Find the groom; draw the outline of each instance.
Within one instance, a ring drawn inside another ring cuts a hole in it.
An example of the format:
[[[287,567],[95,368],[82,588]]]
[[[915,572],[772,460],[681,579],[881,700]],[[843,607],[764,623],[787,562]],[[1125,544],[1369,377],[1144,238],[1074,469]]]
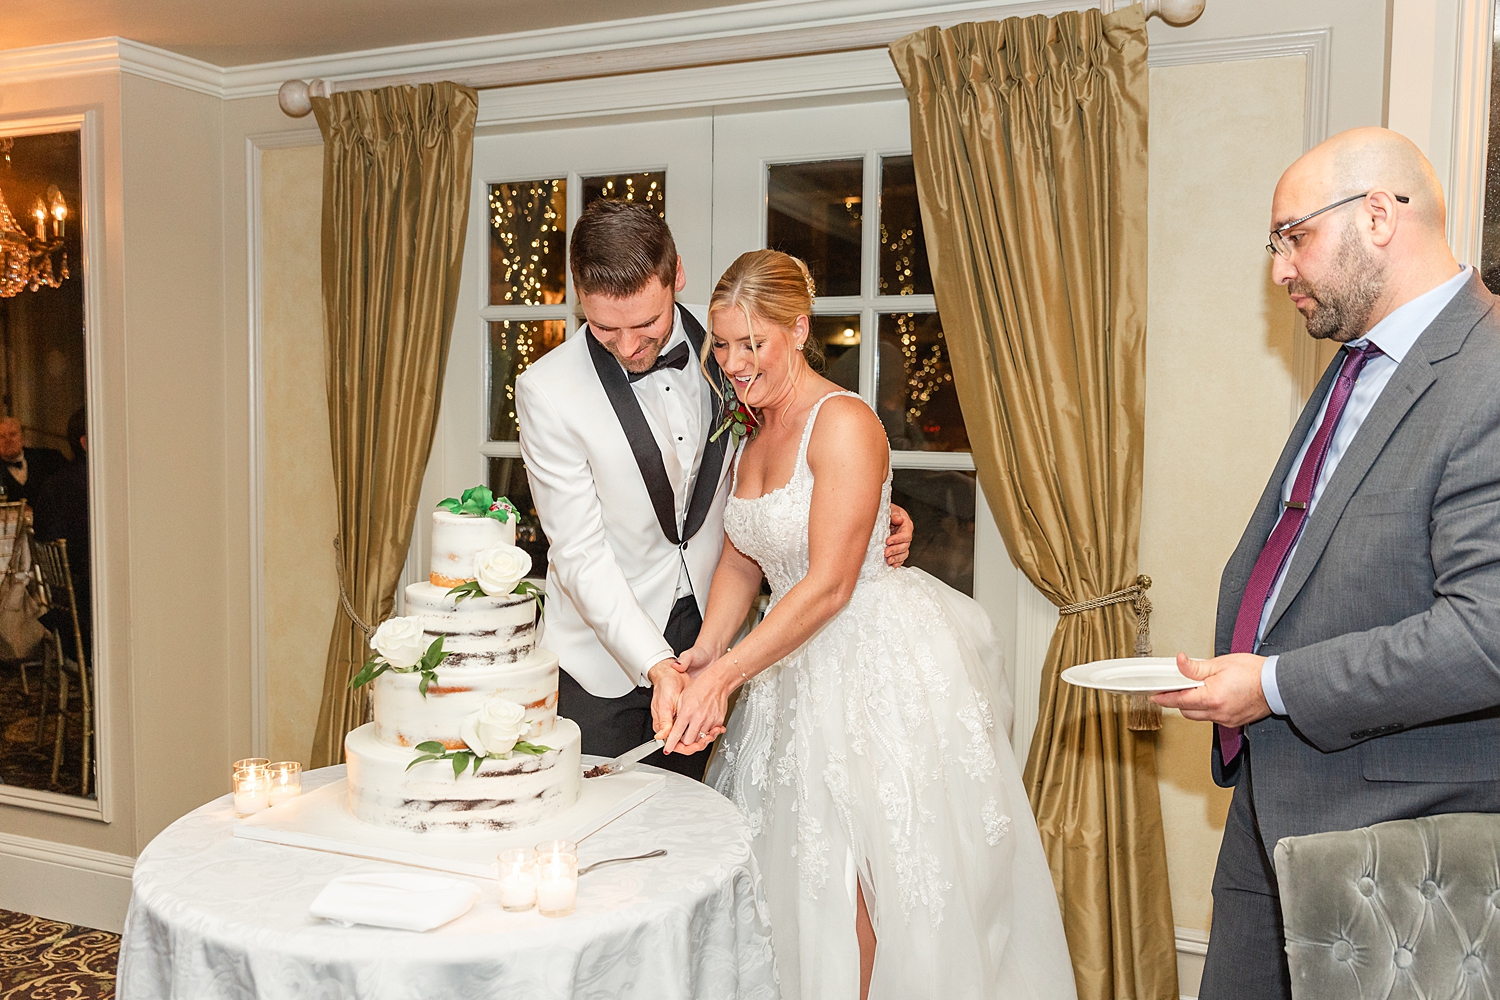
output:
[[[631,202],[598,199],[581,214],[571,235],[569,257],[573,283],[587,323],[577,334],[533,364],[515,381],[521,451],[539,518],[550,542],[544,645],[561,658],[558,712],[581,725],[584,753],[613,757],[653,738],[652,687],[665,686],[673,703],[688,679],[675,657],[694,644],[723,542],[723,506],[729,492],[733,437],[727,432],[710,441],[722,419],[723,405],[700,364],[706,314],[674,303],[687,280],[670,231],[652,208]],[[707,756],[656,753],[645,761],[701,780]],[[887,542],[888,561],[904,562],[911,538],[910,518],[893,506],[895,532]],[[709,378],[723,380],[709,358]]]

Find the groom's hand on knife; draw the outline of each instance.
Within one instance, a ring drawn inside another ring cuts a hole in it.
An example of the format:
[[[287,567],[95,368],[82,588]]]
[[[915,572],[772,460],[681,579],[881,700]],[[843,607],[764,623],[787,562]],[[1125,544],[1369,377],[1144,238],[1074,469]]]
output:
[[[653,731],[659,734],[670,730],[674,721],[679,698],[690,681],[681,662],[674,658],[668,658],[652,666],[646,675],[653,685],[652,705]]]

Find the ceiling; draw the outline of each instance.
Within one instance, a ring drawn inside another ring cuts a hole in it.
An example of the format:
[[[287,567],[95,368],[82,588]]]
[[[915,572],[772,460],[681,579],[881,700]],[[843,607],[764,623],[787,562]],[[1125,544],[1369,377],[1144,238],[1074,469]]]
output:
[[[0,50],[115,36],[123,37],[224,67],[409,44],[519,32],[724,6],[724,0],[623,0],[614,4],[593,0],[257,0],[241,3],[203,0],[0,0]]]

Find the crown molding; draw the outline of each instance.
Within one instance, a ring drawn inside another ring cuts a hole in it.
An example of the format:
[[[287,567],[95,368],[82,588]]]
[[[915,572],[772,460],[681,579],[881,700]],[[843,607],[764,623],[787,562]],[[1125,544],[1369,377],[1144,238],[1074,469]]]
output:
[[[659,70],[707,64],[882,47],[898,36],[931,24],[949,26],[967,20],[1055,13],[1077,7],[1076,0],[973,0],[913,5],[912,0],[764,0],[756,3],[502,35],[421,44],[228,68],[224,72],[224,97],[235,98],[273,95],[287,79],[324,79],[343,90],[387,83],[394,75],[411,84],[459,77],[477,89]]]
[[[214,97],[224,97],[224,70],[211,64],[127,39],[112,37],[0,51],[0,87],[63,78],[112,73],[125,73],[169,84]]]
[[[222,99],[225,95],[225,70],[212,64],[127,39],[119,38],[114,40],[118,46],[121,70],[126,73]]]
[[[97,39],[0,51],[0,87],[50,80],[58,78],[117,72],[120,68],[118,38]]]

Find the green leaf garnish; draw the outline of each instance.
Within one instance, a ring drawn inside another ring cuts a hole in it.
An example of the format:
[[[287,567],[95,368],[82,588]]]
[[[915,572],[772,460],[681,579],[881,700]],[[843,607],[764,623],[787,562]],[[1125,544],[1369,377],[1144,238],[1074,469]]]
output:
[[[502,497],[497,500],[488,486],[480,485],[465,490],[459,498],[447,498],[439,502],[437,506],[441,509],[451,513],[490,517],[506,524],[517,511],[515,505],[507,498]]]
[[[348,683],[348,687],[352,689],[364,686],[386,671],[394,668],[389,663],[377,658],[366,662],[361,669]]]
[[[418,663],[410,667],[397,667],[382,659],[376,658],[366,662],[363,667],[349,683],[349,688],[357,688],[369,683],[381,674],[389,670],[399,673],[421,672],[422,677],[418,688],[425,699],[428,686],[436,682],[436,670],[447,654],[442,651],[444,637],[438,636],[429,646],[427,651]]]
[[[444,596],[454,598],[455,604],[469,597],[480,597],[487,596],[476,579],[450,589]]]
[[[533,597],[537,605],[539,616],[544,619],[545,615],[545,602],[546,594],[544,589],[528,581],[520,581],[511,593],[524,595]]]
[[[439,741],[424,741],[413,749],[425,752],[411,761],[407,766],[406,771],[421,763],[437,760],[450,760],[452,764],[455,778],[460,777],[465,769],[469,767],[476,776],[485,759],[504,759],[510,755],[478,755],[467,749],[448,750]],[[519,741],[513,745],[511,752],[534,756],[539,756],[555,749],[525,741]]]

